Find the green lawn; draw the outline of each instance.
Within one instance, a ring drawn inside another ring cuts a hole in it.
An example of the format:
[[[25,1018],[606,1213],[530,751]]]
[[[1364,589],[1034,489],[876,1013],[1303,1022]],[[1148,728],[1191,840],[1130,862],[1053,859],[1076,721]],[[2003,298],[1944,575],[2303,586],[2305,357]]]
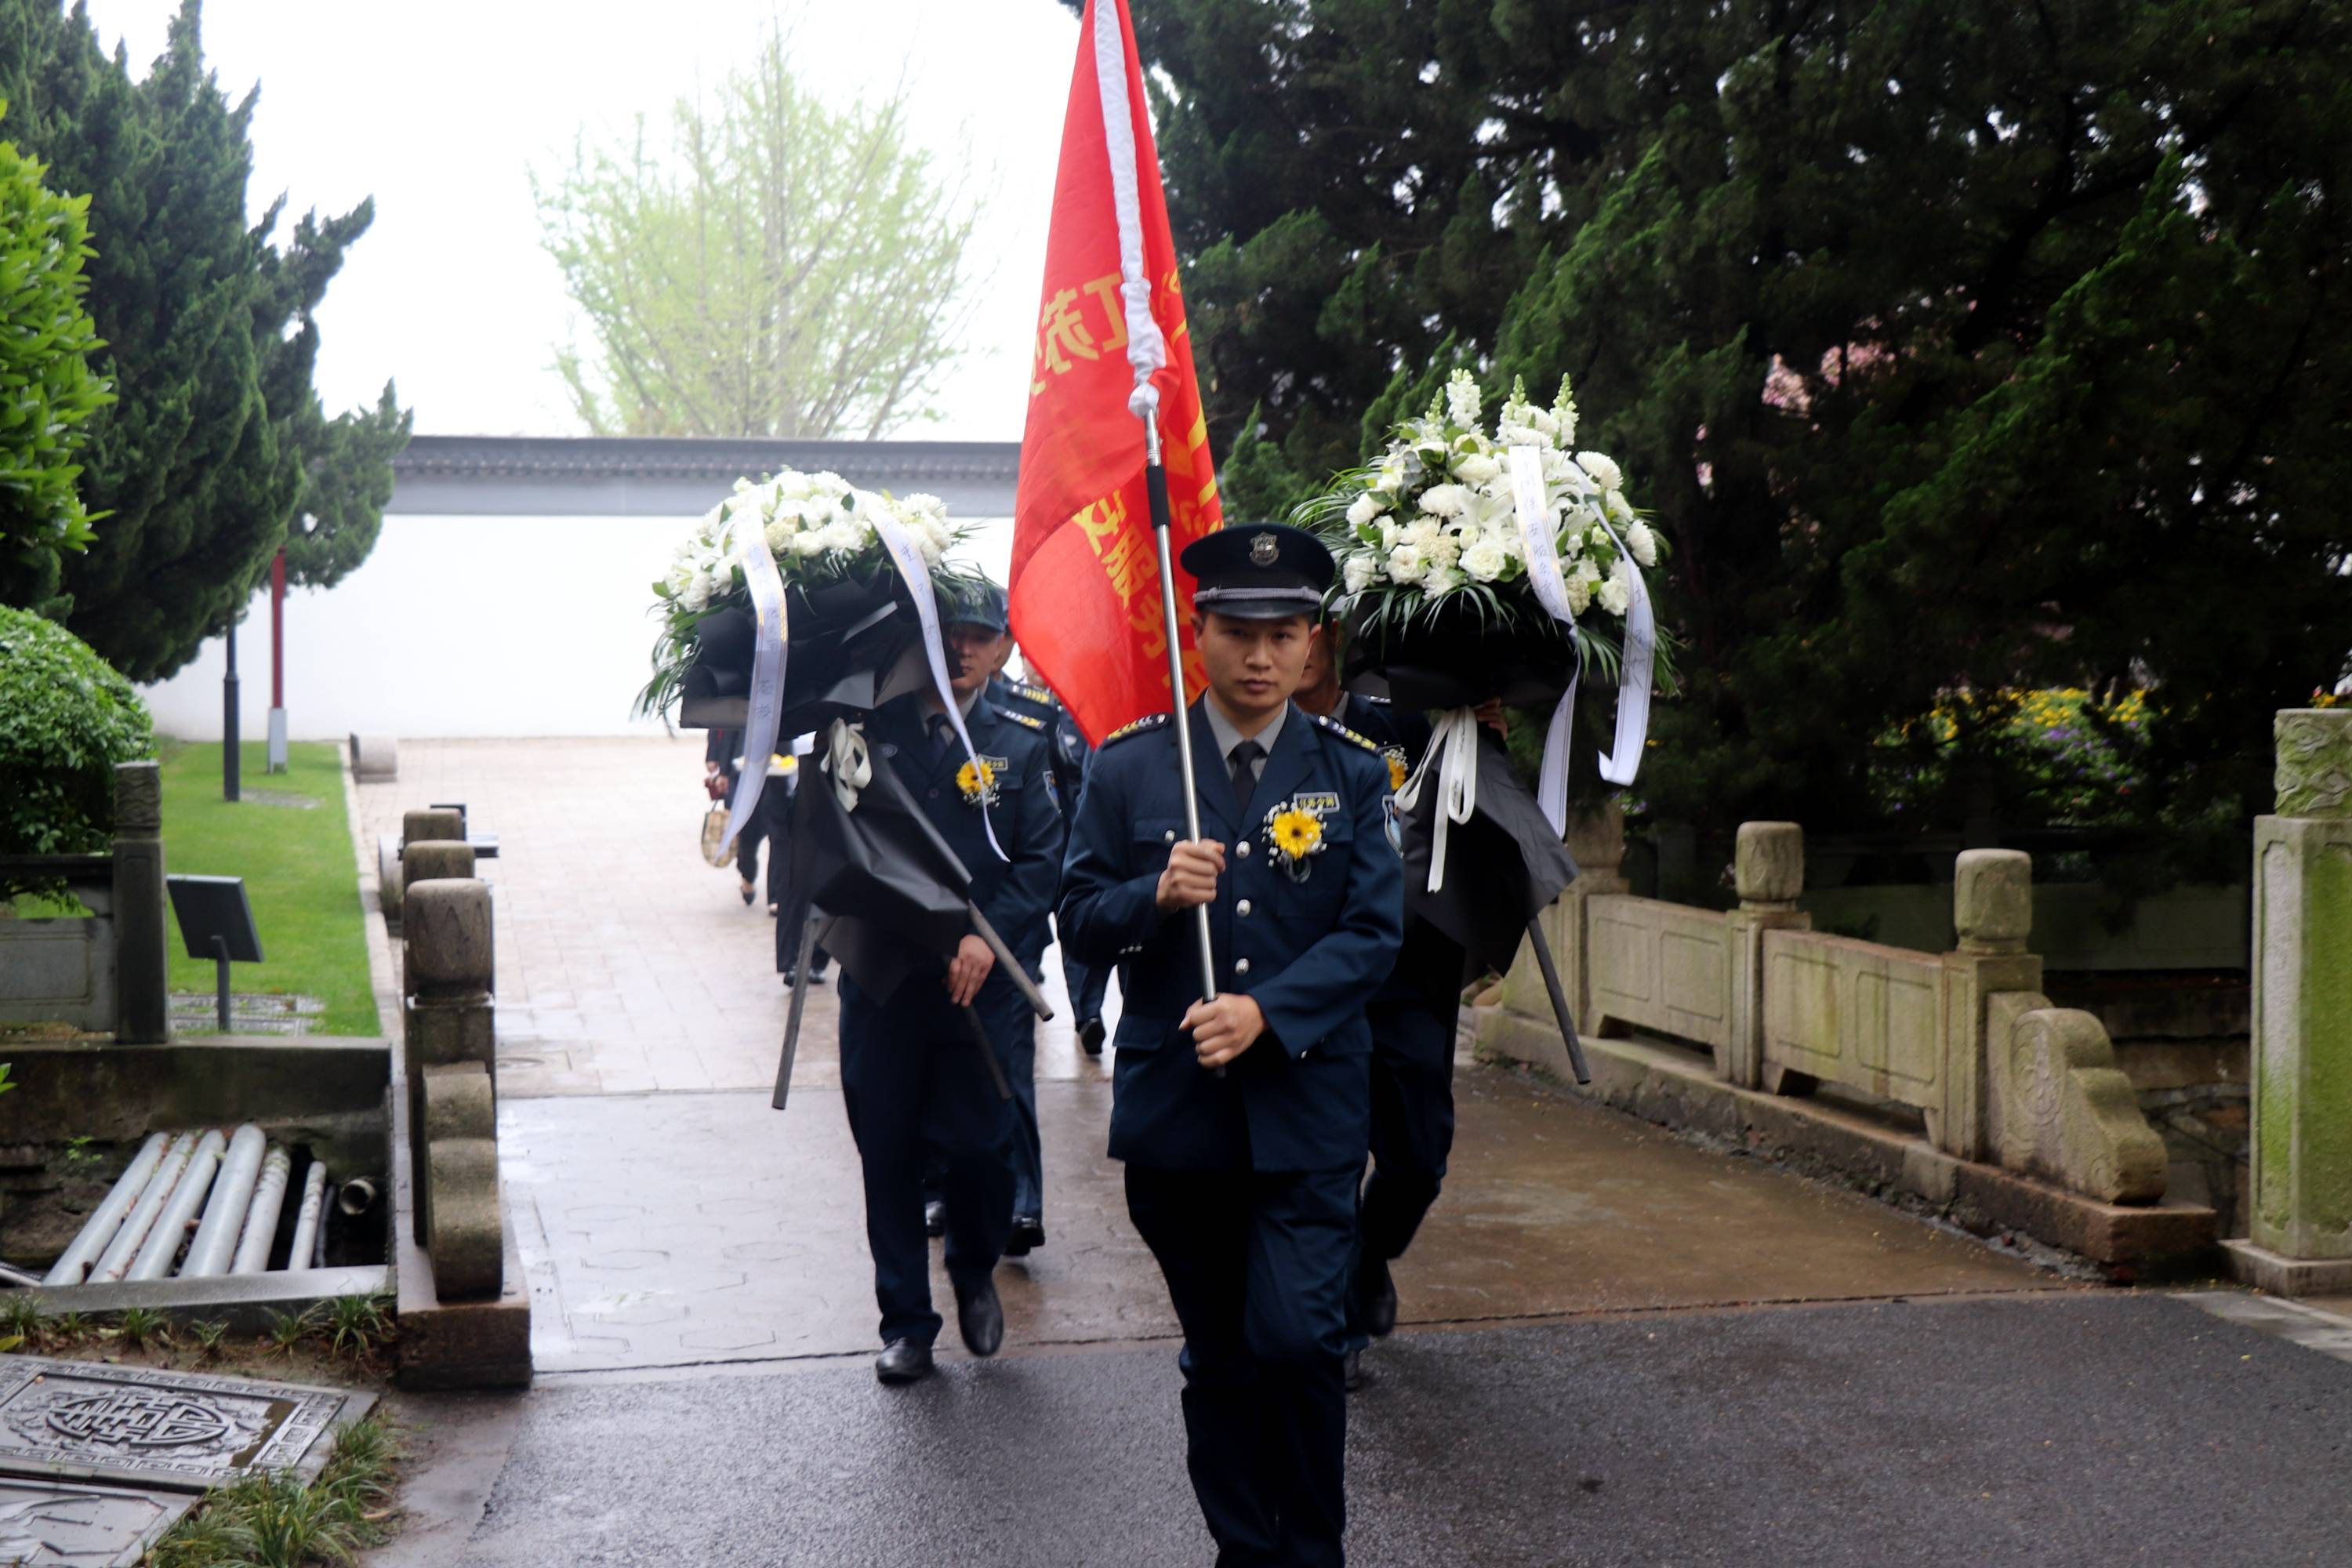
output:
[[[267,962],[232,966],[232,988],[240,993],[304,994],[323,999],[326,1016],[313,1028],[328,1035],[376,1037],[382,1034],[369,974],[362,907],[336,745],[321,742],[290,744],[288,773],[266,773],[267,744],[253,742],[241,749],[243,801],[233,805],[221,798],[222,745],[165,742],[162,752],[163,814],[167,872],[242,877]],[[171,935],[170,984],[173,991],[211,994],[216,982],[214,963],[187,957],[175,921]],[[263,804],[255,795],[301,795],[318,801],[316,807]]]

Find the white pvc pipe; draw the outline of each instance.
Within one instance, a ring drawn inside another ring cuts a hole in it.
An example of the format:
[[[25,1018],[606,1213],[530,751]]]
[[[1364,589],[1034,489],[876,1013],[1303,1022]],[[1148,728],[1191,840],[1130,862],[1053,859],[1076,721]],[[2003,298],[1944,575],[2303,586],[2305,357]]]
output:
[[[100,1255],[146,1187],[172,1141],[168,1134],[158,1132],[150,1135],[134,1159],[42,1281],[46,1287],[80,1285],[92,1261]]]
[[[226,1273],[253,1198],[267,1141],[259,1127],[249,1123],[237,1128],[230,1140],[210,1197],[178,1277],[184,1278],[212,1277]]]
[[[174,1134],[143,1192],[121,1227],[89,1271],[89,1283],[122,1279],[185,1168],[198,1140],[194,1133]]]
[[[314,1158],[307,1168],[297,1219],[288,1255],[288,1269],[299,1269],[315,1267],[313,1259],[323,1233],[322,1218],[325,1198],[327,1174],[323,1163]]]
[[[219,1130],[204,1132],[181,1178],[131,1263],[126,1278],[132,1280],[150,1280],[166,1278],[192,1224],[196,1217],[217,1171],[226,1141]]]
[[[253,1197],[229,1270],[233,1276],[266,1272],[290,1174],[290,1153],[281,1146],[270,1146],[260,1167]]]

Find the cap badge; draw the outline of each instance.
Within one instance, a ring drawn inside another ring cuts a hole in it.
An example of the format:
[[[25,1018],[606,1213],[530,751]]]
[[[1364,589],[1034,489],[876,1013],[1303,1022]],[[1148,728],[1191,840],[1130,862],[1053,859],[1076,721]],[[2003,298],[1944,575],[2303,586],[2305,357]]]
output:
[[[1276,536],[1268,532],[1260,532],[1253,537],[1250,546],[1250,558],[1256,566],[1266,567],[1274,565],[1278,559],[1279,542]]]

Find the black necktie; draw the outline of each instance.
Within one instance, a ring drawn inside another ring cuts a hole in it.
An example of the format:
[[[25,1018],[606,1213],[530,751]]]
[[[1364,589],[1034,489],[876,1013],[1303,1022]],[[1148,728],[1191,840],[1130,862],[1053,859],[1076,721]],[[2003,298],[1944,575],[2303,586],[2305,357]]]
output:
[[[1230,776],[1237,807],[1244,809],[1253,793],[1256,780],[1253,769],[1254,764],[1265,754],[1264,749],[1255,740],[1244,740],[1235,745],[1230,753]]]
[[[930,716],[929,722],[930,747],[930,760],[935,766],[947,756],[950,736],[949,722],[944,713]]]

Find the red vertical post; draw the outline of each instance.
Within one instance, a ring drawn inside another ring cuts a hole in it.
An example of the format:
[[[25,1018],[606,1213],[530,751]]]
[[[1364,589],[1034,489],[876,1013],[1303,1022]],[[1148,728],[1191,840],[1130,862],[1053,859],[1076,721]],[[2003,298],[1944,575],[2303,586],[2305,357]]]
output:
[[[271,705],[274,710],[282,710],[285,705],[283,687],[283,609],[285,598],[285,555],[282,546],[275,555],[271,568],[272,650],[272,693]]]

